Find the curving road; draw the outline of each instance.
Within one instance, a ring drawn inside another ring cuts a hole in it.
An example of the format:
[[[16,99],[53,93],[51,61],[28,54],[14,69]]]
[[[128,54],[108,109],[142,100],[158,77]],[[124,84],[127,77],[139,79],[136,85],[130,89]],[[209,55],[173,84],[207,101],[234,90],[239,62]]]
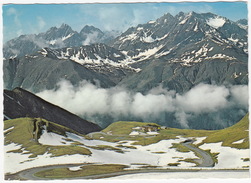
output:
[[[155,172],[179,172],[189,171],[187,172],[196,171],[201,171],[199,170],[193,169],[195,170],[182,169],[178,170],[172,169],[142,169],[138,170],[128,170],[120,172],[111,173],[99,175],[95,175],[82,177],[66,178],[63,179],[97,179],[101,178],[110,177],[128,174],[142,173]],[[21,171],[13,175],[14,176],[18,176],[22,179],[29,180],[53,180],[50,178],[42,178],[34,176],[35,173],[45,170],[59,168],[67,168],[77,166],[83,166],[87,164],[65,164],[63,165],[52,165],[41,167],[37,167]],[[190,141],[186,142],[183,142],[182,145],[199,154],[201,158],[198,167],[212,167],[214,166],[214,162],[210,154],[203,150],[198,148],[191,145],[194,141]]]
[[[192,143],[192,141],[188,141],[190,142],[184,142],[181,144],[188,148],[197,153],[201,156],[201,163],[200,161],[198,167],[213,167],[215,163],[214,162],[210,154],[203,150],[191,145]]]
[[[93,175],[80,177],[64,178],[60,178],[66,180],[86,179],[99,179],[117,176],[131,174],[146,173],[150,173],[156,172],[154,173],[164,172],[168,173],[175,172],[195,172],[202,171],[199,169],[138,169],[134,170],[126,170],[119,172],[109,173],[105,174]],[[79,164],[77,165],[73,165],[66,164],[64,165],[53,165],[42,167],[37,167],[29,169],[24,170],[15,174],[16,175],[17,175],[23,180],[54,180],[52,179],[54,178],[43,178],[34,176],[35,173],[45,170],[59,168],[67,168],[75,166],[80,166]],[[82,164],[85,165],[87,164]],[[56,178],[54,179],[55,180],[56,180]]]

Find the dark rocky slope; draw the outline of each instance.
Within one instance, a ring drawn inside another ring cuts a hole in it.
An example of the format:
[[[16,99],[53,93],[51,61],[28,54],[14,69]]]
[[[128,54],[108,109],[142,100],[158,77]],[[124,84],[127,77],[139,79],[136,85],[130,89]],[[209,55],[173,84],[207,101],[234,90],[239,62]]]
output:
[[[64,126],[83,134],[86,134],[92,132],[99,131],[102,129],[98,125],[91,122],[85,120],[81,118],[76,115],[69,112],[40,98],[33,94],[21,88],[17,88],[12,91],[4,90],[4,119],[11,119],[23,117],[35,117],[35,118],[39,117]]]

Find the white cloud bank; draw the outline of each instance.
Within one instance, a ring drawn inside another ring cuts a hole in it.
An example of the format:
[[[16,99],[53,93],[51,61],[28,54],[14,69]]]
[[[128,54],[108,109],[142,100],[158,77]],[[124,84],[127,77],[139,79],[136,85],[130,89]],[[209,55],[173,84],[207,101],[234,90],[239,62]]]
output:
[[[203,84],[199,84],[184,94],[180,94],[164,89],[160,86],[153,89],[144,95],[141,93],[135,93],[122,88],[116,87],[105,89],[97,86],[86,81],[82,81],[76,88],[69,81],[63,80],[56,85],[58,85],[57,89],[43,91],[36,94],[40,97],[52,103],[60,106],[78,115],[85,116],[108,115],[118,119],[119,116],[129,116],[144,119],[159,119],[163,113],[174,113],[174,115],[181,126],[187,128],[188,124],[187,120],[190,115],[208,113],[214,112],[231,107],[238,107],[236,108],[247,110],[248,106],[248,86],[244,85],[233,86],[225,87],[227,86],[222,86]]]

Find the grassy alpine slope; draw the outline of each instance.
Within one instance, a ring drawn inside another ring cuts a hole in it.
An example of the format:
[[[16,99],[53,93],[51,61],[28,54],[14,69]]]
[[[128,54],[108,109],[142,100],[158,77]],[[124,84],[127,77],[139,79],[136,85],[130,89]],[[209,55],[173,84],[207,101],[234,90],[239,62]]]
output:
[[[43,177],[55,179],[58,178],[68,178],[81,177],[95,175],[105,174],[119,172],[123,171],[126,166],[122,165],[110,164],[107,164],[103,165],[90,165],[80,166],[77,170],[73,171],[68,168],[62,168],[52,169],[46,170],[39,172],[36,173],[35,176],[45,178]]]
[[[107,173],[124,171],[125,166],[131,166],[138,163],[145,163],[145,167],[157,167],[160,165],[155,160],[161,160],[162,164],[159,166],[168,167],[177,166],[182,167],[186,167],[184,162],[192,163],[188,167],[199,165],[198,162],[199,155],[194,155],[190,158],[188,154],[193,154],[193,152],[180,143],[187,139],[195,140],[193,145],[199,148],[205,144],[209,145],[207,152],[211,155],[216,163],[218,162],[218,155],[221,151],[211,151],[214,144],[222,142],[222,147],[244,150],[249,148],[249,136],[248,131],[249,125],[248,114],[236,124],[225,129],[212,131],[202,130],[167,128],[162,128],[157,124],[153,123],[131,122],[125,122],[121,121],[112,124],[100,132],[95,132],[84,136],[68,128],[48,121],[40,118],[21,118],[10,120],[4,122],[5,147],[16,145],[14,149],[7,151],[6,155],[10,154],[25,155],[29,157],[23,162],[19,161],[19,164],[26,164],[30,161],[29,167],[20,169],[22,170],[36,166],[42,166],[41,164],[32,165],[32,161],[41,157],[38,155],[49,155],[48,159],[44,162],[43,167],[52,164],[49,158],[58,158],[63,157],[67,158],[67,155],[85,155],[76,157],[78,161],[89,163],[98,163],[99,165],[87,164],[83,166],[77,171],[66,168],[55,169],[35,174],[40,177],[57,178],[85,176]],[[42,137],[46,134],[54,138],[60,137],[60,144],[55,144],[45,143],[41,141]],[[147,126],[155,127],[158,130],[150,133],[143,128]],[[151,159],[140,161],[142,153]],[[249,161],[249,156],[245,153],[243,161]],[[7,159],[12,167],[16,162]],[[67,164],[76,164],[76,162],[67,162]],[[237,152],[236,157],[241,158]],[[74,138],[75,134],[80,139]],[[162,149],[156,148],[156,146],[162,147]],[[125,158],[125,162],[120,160]],[[138,157],[136,159],[130,156]],[[63,160],[61,164],[65,164]]]
[[[175,139],[177,139],[177,136],[190,137],[202,137],[207,136],[212,133],[214,133],[212,131],[202,130],[183,129],[171,128],[161,129],[160,130],[161,126],[155,123],[151,123],[135,122],[119,121],[121,122],[116,122],[108,126],[106,129],[105,129],[101,131],[105,133],[96,133],[93,137],[94,139],[98,139],[102,138],[102,140],[113,142],[121,141],[121,139],[126,140],[130,140],[137,141],[132,144],[137,145],[147,145],[151,144],[156,143],[162,140]],[[133,128],[147,126],[149,125],[153,125],[159,128],[159,130],[156,134],[152,135],[144,134],[146,135],[130,135],[130,134],[133,130]],[[146,139],[146,137],[150,137]]]
[[[222,145],[222,146],[226,146],[235,148],[240,149],[248,149],[249,147],[249,114],[247,114],[237,123],[234,125],[225,129],[215,131],[214,133],[208,135],[208,136],[204,141],[203,139],[203,143],[212,143],[223,142]],[[239,141],[241,141],[239,140],[243,140],[242,143],[233,143]]]
[[[75,144],[69,145],[62,145],[58,146],[42,145],[38,141],[45,127],[48,132],[52,132],[66,137],[66,132],[77,133],[72,130],[63,126],[56,124],[40,118],[16,118],[18,119],[8,120],[4,122],[4,133],[5,139],[4,143],[7,145],[13,143],[22,146],[17,150],[11,152],[22,152],[26,154],[30,154],[29,158],[34,158],[38,156],[38,155],[42,155],[46,153],[46,152],[52,154],[53,157],[58,156],[75,154],[77,153],[85,155],[89,155],[92,153],[86,148],[82,147],[74,145]]]
[[[102,133],[95,133],[91,139],[101,139],[104,141],[116,142],[124,140],[130,140],[135,141],[132,145],[147,145],[155,143],[165,139],[176,139],[178,135],[189,138],[198,137],[207,137],[200,143],[196,145],[199,146],[205,143],[213,143],[222,142],[222,146],[226,146],[241,149],[249,149],[249,138],[248,131],[249,125],[248,114],[236,124],[225,129],[213,131],[203,130],[181,129],[171,128],[161,129],[159,125],[154,123],[130,122],[117,122],[112,124],[102,131]],[[26,151],[25,154],[31,154],[30,157],[35,157],[46,152],[50,153],[54,156],[58,156],[77,153],[89,155],[91,154],[90,150],[81,146],[78,142],[72,142],[71,145],[49,146],[40,144],[38,141],[45,127],[48,132],[52,132],[64,136],[66,141],[67,139],[66,132],[77,133],[72,130],[63,126],[56,124],[40,118],[17,118],[19,119],[8,120],[4,122],[4,127],[5,145],[12,143],[19,144],[21,145],[20,149],[14,151],[19,152]],[[130,135],[134,127],[141,127],[147,125],[154,125],[160,129],[157,133],[153,135]],[[97,146],[96,149],[104,150],[109,148]],[[233,143],[242,139],[242,143]],[[136,148],[133,146],[128,146],[128,148]],[[126,147],[121,144],[120,147]],[[116,151],[120,149],[112,149]],[[71,139],[67,140],[71,142]]]
[[[102,137],[102,140],[105,140],[113,142],[116,141],[120,141],[123,136],[123,140],[136,140],[135,145],[147,145],[158,142],[165,139],[176,139],[178,135],[189,138],[196,137],[207,137],[199,145],[206,143],[212,143],[223,142],[222,146],[226,146],[241,149],[249,149],[249,131],[248,133],[249,125],[249,116],[247,113],[240,121],[234,125],[230,127],[220,130],[204,130],[182,129],[173,128],[159,129],[158,134],[152,135],[148,135],[152,137],[146,140],[146,135],[130,135],[132,129],[136,127],[140,127],[150,125],[155,125],[160,127],[160,125],[153,123],[131,122],[119,121],[121,122],[116,122],[108,126],[106,129],[102,130],[104,134],[98,133],[93,136],[96,140]],[[242,143],[235,144],[234,142],[238,141],[244,139]]]

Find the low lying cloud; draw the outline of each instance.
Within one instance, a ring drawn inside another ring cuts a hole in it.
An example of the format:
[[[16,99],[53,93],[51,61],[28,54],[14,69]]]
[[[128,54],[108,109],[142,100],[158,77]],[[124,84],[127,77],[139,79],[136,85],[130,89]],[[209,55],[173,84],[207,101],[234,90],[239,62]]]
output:
[[[248,93],[248,86],[246,85],[242,85],[240,86],[233,86],[230,88],[230,92],[232,97],[233,106],[234,104],[240,107],[240,108],[244,108],[247,109],[248,107],[249,94]]]
[[[244,85],[236,86],[222,86],[203,84],[198,85],[182,95],[179,94],[174,91],[167,90],[160,86],[153,89],[144,95],[142,93],[129,91],[121,87],[116,87],[105,89],[97,86],[86,81],[82,81],[77,87],[72,85],[69,81],[63,80],[58,83],[57,89],[51,90],[46,90],[36,94],[49,102],[50,102],[68,110],[78,115],[87,117],[88,118],[94,117],[97,115],[106,115],[110,116],[115,120],[119,120],[122,115],[124,120],[126,116],[131,118],[139,119],[146,121],[156,120],[155,122],[167,120],[165,116],[163,119],[163,114],[168,113],[172,113],[176,119],[175,119],[183,128],[189,128],[188,120],[191,116],[212,113],[232,107],[236,107],[240,109],[247,110],[248,106],[248,86]]]
[[[42,39],[37,37],[36,35],[32,34],[31,35],[27,35],[22,38],[21,40],[24,41],[29,41],[35,43],[38,47],[42,48],[50,46],[48,45],[50,44],[46,43],[46,41]]]
[[[85,45],[89,45],[100,41],[99,38],[100,40],[99,36],[99,32],[95,31],[93,32],[88,34],[84,34],[84,35],[86,38],[83,42],[82,44]]]
[[[208,85],[204,84],[199,84],[183,95],[177,95],[176,98],[177,106],[180,106],[183,111],[188,112],[200,113],[205,112],[214,112],[229,105],[229,100],[228,102],[227,98],[230,94],[230,93],[229,89],[223,86]]]

